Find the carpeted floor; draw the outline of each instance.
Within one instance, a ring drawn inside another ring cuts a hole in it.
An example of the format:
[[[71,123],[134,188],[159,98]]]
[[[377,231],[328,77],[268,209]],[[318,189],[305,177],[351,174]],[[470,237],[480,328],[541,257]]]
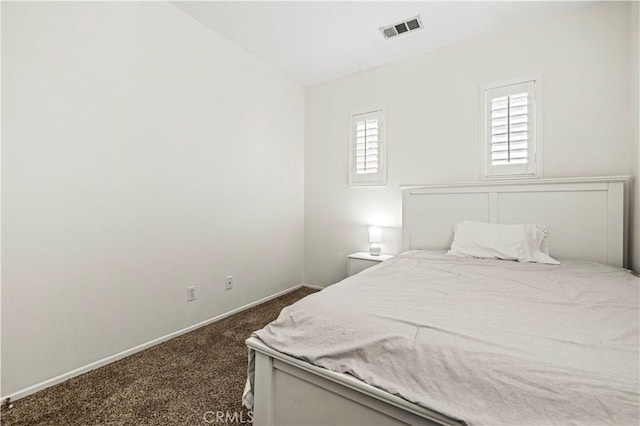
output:
[[[216,422],[215,415],[207,412],[243,412],[242,417],[238,416],[239,424],[249,418],[240,403],[246,377],[247,351],[244,342],[252,331],[259,329],[276,318],[282,308],[315,291],[307,288],[303,288],[173,339],[14,402],[13,408],[2,407],[1,420],[3,426],[20,425],[177,425],[235,424]]]

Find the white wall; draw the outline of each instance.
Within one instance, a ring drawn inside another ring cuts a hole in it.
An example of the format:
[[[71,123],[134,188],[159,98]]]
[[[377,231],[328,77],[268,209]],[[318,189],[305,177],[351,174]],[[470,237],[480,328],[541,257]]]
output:
[[[2,3],[3,202],[2,259],[2,396],[10,395],[27,387],[303,282],[304,90],[168,3]],[[198,300],[186,303],[186,286],[197,285]],[[224,291],[225,276],[235,275],[235,289]]]
[[[329,285],[347,276],[346,254],[368,248],[366,226],[373,222],[385,226],[383,251],[394,253],[400,251],[401,196],[398,184],[473,181],[478,179],[478,89],[479,85],[541,73],[544,79],[544,177],[557,177],[634,174],[635,148],[629,134],[628,117],[631,104],[630,3],[604,2],[582,8],[531,26],[485,37],[335,81],[307,88],[306,94],[305,191],[305,282],[318,285]],[[348,114],[354,107],[386,103],[388,118],[388,185],[382,188],[351,188],[347,187],[348,159]]]

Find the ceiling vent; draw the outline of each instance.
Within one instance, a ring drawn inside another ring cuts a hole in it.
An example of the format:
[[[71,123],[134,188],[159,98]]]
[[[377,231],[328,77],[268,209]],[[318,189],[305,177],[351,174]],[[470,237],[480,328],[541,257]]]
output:
[[[419,15],[401,22],[395,24],[382,27],[380,29],[384,37],[387,39],[395,37],[399,35],[407,34],[410,32],[423,28],[420,16]]]

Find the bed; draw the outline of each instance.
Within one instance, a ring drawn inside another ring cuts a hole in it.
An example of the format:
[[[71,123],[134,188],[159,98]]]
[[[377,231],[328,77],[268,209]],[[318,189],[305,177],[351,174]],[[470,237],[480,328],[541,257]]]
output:
[[[638,279],[621,269],[625,261],[625,178],[591,178],[405,187],[403,194],[403,254],[334,285],[283,310],[279,319],[250,338],[250,380],[244,402],[253,405],[255,424],[542,424],[591,423],[621,424],[638,423]],[[452,258],[441,251],[451,245],[452,226],[458,221],[470,219],[496,223],[545,223],[549,228],[551,255],[565,260],[558,266],[490,260]]]

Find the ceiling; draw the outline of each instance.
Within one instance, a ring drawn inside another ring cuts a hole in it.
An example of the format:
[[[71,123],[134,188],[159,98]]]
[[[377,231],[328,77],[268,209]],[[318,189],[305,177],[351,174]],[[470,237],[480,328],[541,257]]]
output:
[[[590,3],[589,1],[504,2],[334,2],[312,1],[288,2],[266,1],[247,2],[243,1],[177,1],[171,3],[227,39],[299,83],[306,86],[338,78],[361,71],[414,56],[479,36],[539,20]],[[378,29],[382,27],[420,14],[424,29],[386,40]]]

